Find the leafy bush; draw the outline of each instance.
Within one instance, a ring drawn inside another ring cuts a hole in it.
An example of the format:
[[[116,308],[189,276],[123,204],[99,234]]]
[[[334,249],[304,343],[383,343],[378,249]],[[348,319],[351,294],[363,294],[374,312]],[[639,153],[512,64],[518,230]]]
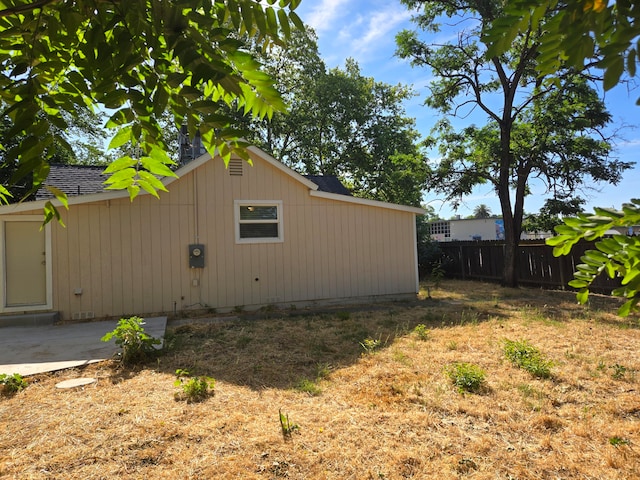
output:
[[[525,370],[534,376],[540,378],[549,378],[551,375],[551,368],[553,364],[550,360],[546,359],[539,349],[531,345],[525,340],[512,341],[505,338],[503,345],[503,350],[506,357],[511,363],[520,368]]]
[[[306,378],[302,378],[298,383],[295,388],[299,391],[307,394],[311,396],[319,396],[322,392],[321,388],[313,381]]]
[[[131,364],[145,360],[150,354],[156,351],[155,345],[159,345],[161,340],[150,336],[145,331],[143,326],[145,325],[144,319],[134,316],[133,317],[120,319],[116,328],[112,331],[104,335],[101,340],[107,342],[114,338],[116,345],[122,349],[121,355],[121,359],[124,364]]]
[[[20,374],[15,373],[10,375],[8,374],[0,374],[0,385],[2,385],[4,393],[12,394],[16,393],[26,388],[28,384]]]
[[[425,341],[429,339],[430,333],[429,329],[423,324],[417,324],[413,330],[420,340]]]
[[[381,340],[379,339],[367,338],[361,342],[360,343],[361,346],[366,354],[371,354],[373,353],[381,347]]]
[[[446,367],[445,370],[446,374],[448,375],[454,386],[456,386],[460,392],[468,392],[475,393],[479,392],[485,381],[486,372],[476,365],[467,363],[456,363]]]
[[[190,403],[195,403],[205,400],[214,394],[215,381],[213,378],[206,376],[192,376],[187,370],[180,369],[176,370],[177,378],[173,385],[181,388],[181,392],[176,393],[175,397],[178,401],[183,399]]]

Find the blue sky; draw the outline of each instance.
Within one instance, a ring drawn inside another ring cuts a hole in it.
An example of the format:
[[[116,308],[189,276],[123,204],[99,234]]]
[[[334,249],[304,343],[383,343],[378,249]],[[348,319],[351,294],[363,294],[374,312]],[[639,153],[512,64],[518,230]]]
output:
[[[303,0],[296,12],[306,24],[312,26],[317,33],[320,52],[328,67],[343,67],[346,58],[354,58],[360,66],[362,74],[390,84],[400,83],[413,86],[418,96],[405,104],[407,115],[416,119],[417,127],[422,136],[427,136],[440,114],[423,105],[431,78],[429,71],[423,68],[412,68],[407,61],[395,57],[395,36],[401,29],[414,28],[410,20],[412,14],[397,0]],[[635,101],[640,95],[640,88],[628,93],[626,87],[620,86],[606,93],[605,102],[614,120],[613,128],[624,127],[620,133],[621,139],[616,142],[616,157],[625,161],[640,161],[640,106],[635,106]],[[633,170],[627,170],[621,183],[616,186],[605,184],[595,186],[602,191],[582,195],[587,201],[587,209],[596,206],[620,208],[621,204],[631,198],[640,197],[640,165]],[[483,186],[464,199],[457,212],[433,194],[425,193],[424,202],[432,205],[442,217],[448,218],[455,213],[465,216],[471,214],[477,205],[485,204],[496,214],[500,214],[500,205],[490,186]],[[545,198],[534,189],[534,194],[526,198],[525,211],[532,213],[537,212]],[[445,34],[432,34],[435,41],[446,41]],[[480,126],[485,120],[477,115],[473,118]],[[457,121],[455,125],[463,125],[465,121]]]

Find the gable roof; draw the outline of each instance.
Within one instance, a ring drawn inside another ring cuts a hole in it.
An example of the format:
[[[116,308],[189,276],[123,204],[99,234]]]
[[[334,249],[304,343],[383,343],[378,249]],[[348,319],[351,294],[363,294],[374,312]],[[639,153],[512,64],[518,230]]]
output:
[[[67,165],[51,164],[50,171],[46,184],[61,190],[69,197],[106,192],[104,182],[110,175],[102,173],[106,167],[102,166]],[[45,188],[41,187],[36,193],[35,198],[37,200],[51,199],[55,196]]]
[[[127,190],[106,190],[103,182],[109,176],[102,173],[103,167],[85,166],[52,166],[51,171],[58,170],[55,174],[48,177],[47,184],[59,188],[67,194],[69,205],[80,204],[120,198],[129,198]],[[424,210],[420,208],[354,197],[350,193],[339,181],[336,177],[312,176],[307,178],[291,169],[264,151],[254,146],[249,146],[247,150],[253,159],[264,161],[307,187],[311,196],[351,203],[402,211],[418,214],[424,214]],[[36,200],[0,206],[0,214],[16,213],[43,208],[48,200],[58,206],[62,204],[45,189],[40,189],[37,194]],[[175,172],[177,177],[166,177],[162,179],[162,183],[167,186],[207,162],[213,159],[208,152],[180,168]],[[149,194],[141,191],[140,195]]]
[[[64,192],[69,197],[99,193],[108,191],[104,182],[110,175],[103,173],[105,167],[101,166],[71,165],[51,164],[50,171],[46,184],[50,186],[54,187]],[[317,185],[319,191],[343,195],[352,196],[351,192],[341,183],[337,176],[331,175],[304,175],[304,177]],[[50,191],[42,186],[36,193],[36,200],[52,199],[56,197]]]

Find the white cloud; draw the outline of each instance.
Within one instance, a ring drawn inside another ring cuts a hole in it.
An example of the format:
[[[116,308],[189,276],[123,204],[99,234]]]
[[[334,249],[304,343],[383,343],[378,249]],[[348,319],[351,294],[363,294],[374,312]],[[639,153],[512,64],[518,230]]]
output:
[[[349,0],[321,0],[304,16],[303,21],[314,29],[318,33],[334,28],[336,19],[340,16],[345,13],[345,5],[349,3]]]
[[[362,21],[366,26],[364,30],[357,38],[352,41],[351,47],[357,54],[365,54],[376,50],[380,44],[393,43],[396,34],[399,29],[399,25],[409,20],[411,15],[409,11],[400,7],[394,6],[381,11],[373,12],[369,18]]]

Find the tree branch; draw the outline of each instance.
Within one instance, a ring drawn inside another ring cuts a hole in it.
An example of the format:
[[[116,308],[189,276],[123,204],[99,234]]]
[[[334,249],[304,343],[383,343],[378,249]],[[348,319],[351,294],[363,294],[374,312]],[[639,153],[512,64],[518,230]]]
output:
[[[10,7],[2,10],[0,10],[0,18],[3,18],[43,8],[48,5],[54,3],[58,2],[60,0],[39,0],[32,3]]]

